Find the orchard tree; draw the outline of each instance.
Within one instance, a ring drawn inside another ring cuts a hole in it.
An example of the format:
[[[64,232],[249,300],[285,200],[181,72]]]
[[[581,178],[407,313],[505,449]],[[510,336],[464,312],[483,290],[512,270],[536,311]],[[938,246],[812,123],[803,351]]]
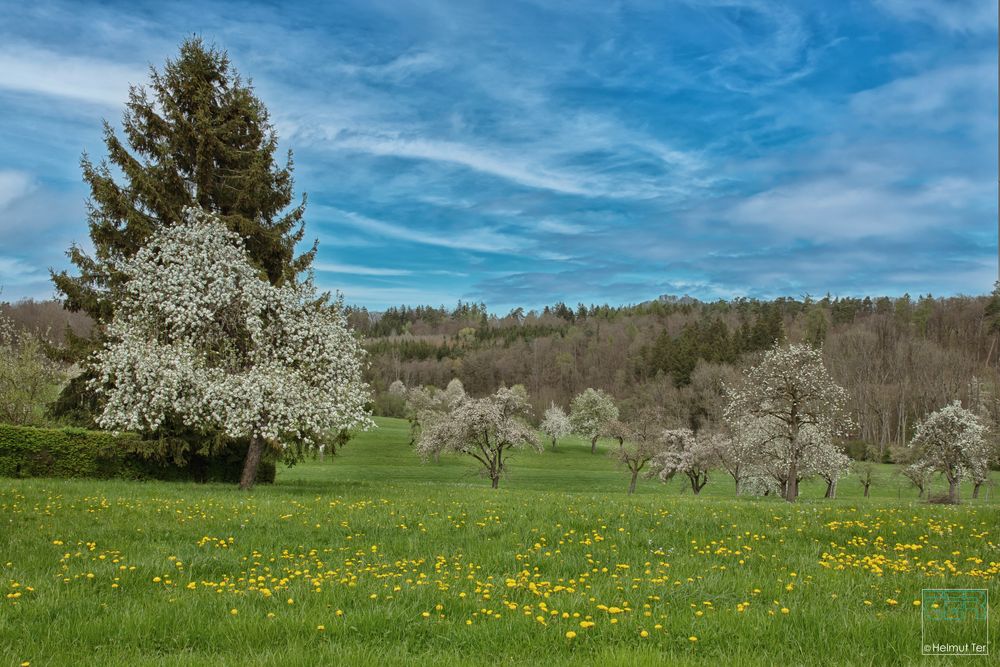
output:
[[[870,495],[870,488],[875,480],[875,464],[870,461],[857,461],[854,466],[859,481],[863,488],[863,496],[867,499]]]
[[[415,444],[420,434],[423,423],[446,411],[448,405],[443,392],[436,387],[432,386],[417,386],[406,389],[405,397],[405,416],[410,425],[411,445]]]
[[[8,317],[0,313],[0,423],[23,425],[37,424],[43,422],[45,406],[57,397],[65,376],[62,368],[46,356],[43,343],[37,336],[16,327]]]
[[[457,378],[453,378],[447,385],[445,389],[443,398],[446,405],[449,407],[456,405],[467,396],[462,382]]]
[[[545,412],[539,429],[551,439],[553,451],[556,449],[558,439],[565,437],[571,433],[571,427],[569,418],[565,413],[562,408],[552,403]]]
[[[654,408],[643,409],[631,419],[624,421],[615,420],[610,424],[613,437],[619,440],[619,446],[610,452],[610,456],[627,468],[631,474],[628,494],[634,494],[639,473],[657,454],[663,451],[665,446],[661,436],[662,412]]]
[[[362,379],[363,349],[346,324],[340,302],[331,305],[318,298],[310,281],[275,286],[263,278],[245,250],[243,239],[224,225],[216,215],[188,207],[183,223],[161,228],[149,238],[146,246],[115,268],[125,278],[104,346],[92,357],[93,386],[105,403],[98,420],[101,427],[157,434],[168,424],[249,442],[240,483],[241,489],[252,486],[265,449],[280,451],[288,446],[317,444],[325,433],[372,426],[365,407],[370,392]]]
[[[921,462],[906,464],[899,470],[899,474],[906,478],[918,491],[918,498],[923,498],[930,484],[932,478],[935,472],[931,467]]]
[[[975,479],[979,476],[985,478],[984,470],[989,464],[989,448],[985,436],[985,427],[975,414],[963,408],[960,402],[956,401],[928,415],[917,427],[910,445],[911,459],[943,474],[949,483],[948,502],[958,503],[960,482],[965,476]]]
[[[466,397],[453,406],[444,414],[426,423],[422,429],[415,449],[425,460],[442,452],[457,452],[471,456],[482,464],[484,474],[490,478],[493,489],[498,488],[500,478],[505,472],[511,450],[529,447],[542,452],[534,430],[524,421],[531,410],[523,389],[501,387],[495,394],[481,399]]]
[[[814,443],[805,450],[804,467],[806,471],[816,474],[826,482],[825,498],[832,499],[836,498],[837,485],[839,480],[851,470],[853,461],[843,450],[833,443],[828,434],[824,432],[819,434],[821,441]]]
[[[766,438],[759,433],[755,432],[756,422],[751,423],[728,434],[728,437],[720,437],[712,440],[715,448],[714,454],[717,462],[733,479],[737,496],[742,492],[744,483],[749,477],[758,472],[757,461],[760,450],[760,445]]]
[[[311,265],[317,246],[296,257],[295,247],[304,237],[305,196],[294,206],[291,152],[280,166],[275,160],[279,142],[266,107],[232,66],[227,54],[194,37],[182,42],[178,57],[167,61],[161,71],[151,67],[149,86],[132,86],[122,119],[122,137],[105,121],[103,134],[108,159],[95,164],[85,153],[81,161],[84,179],[91,190],[87,206],[92,255],[75,244],[67,253],[78,274],[55,273],[51,276],[66,308],[90,315],[98,324],[91,339],[71,337],[68,356],[77,362],[101,345],[102,327],[111,321],[124,290],[123,262],[134,256],[158,232],[185,220],[184,208],[192,206],[217,215],[213,219],[241,238],[247,261],[273,285],[290,284]],[[89,378],[83,375],[69,384],[59,404],[64,412],[93,405],[87,389]]]
[[[609,424],[618,418],[619,412],[612,398],[605,391],[598,389],[588,388],[573,399],[571,405],[570,421],[574,432],[589,439],[591,443],[591,454],[596,453],[596,443],[598,439],[606,430]]]
[[[651,475],[657,475],[664,483],[680,472],[688,477],[693,493],[697,495],[708,482],[710,470],[717,465],[715,451],[718,446],[718,440],[725,436],[718,433],[703,431],[696,433],[689,429],[675,429],[664,431],[661,436],[661,450],[650,461]]]
[[[765,354],[764,359],[747,372],[742,382],[730,391],[730,401],[724,414],[734,430],[750,427],[760,436],[759,447],[767,450],[786,468],[780,475],[784,482],[784,498],[791,502],[798,498],[798,484],[803,475],[804,460],[810,450],[826,440],[844,434],[850,422],[846,409],[846,392],[835,383],[824,365],[821,352],[807,345],[778,346]]]

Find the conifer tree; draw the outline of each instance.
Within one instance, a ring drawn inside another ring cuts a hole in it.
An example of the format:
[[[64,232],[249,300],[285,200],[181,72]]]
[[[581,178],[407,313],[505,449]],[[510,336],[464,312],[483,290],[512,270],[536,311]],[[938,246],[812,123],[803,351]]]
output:
[[[87,313],[98,322],[93,339],[70,337],[65,356],[71,361],[79,361],[97,347],[103,328],[112,318],[124,278],[116,266],[133,257],[159,229],[181,223],[185,206],[193,206],[216,215],[223,224],[242,238],[251,262],[272,285],[284,285],[310,266],[317,246],[296,257],[295,248],[304,236],[305,196],[293,206],[292,152],[281,167],[276,161],[277,136],[266,108],[232,66],[227,53],[207,45],[197,36],[183,41],[177,58],[168,60],[161,71],[151,66],[149,86],[131,86],[122,121],[122,136],[105,120],[103,133],[108,157],[97,164],[85,153],[80,161],[84,179],[89,186],[88,215],[89,233],[94,249],[93,255],[74,245],[67,253],[78,275],[62,271],[51,276],[66,308]],[[52,410],[57,414],[94,415],[97,407],[86,387],[86,378],[80,378],[70,384]]]

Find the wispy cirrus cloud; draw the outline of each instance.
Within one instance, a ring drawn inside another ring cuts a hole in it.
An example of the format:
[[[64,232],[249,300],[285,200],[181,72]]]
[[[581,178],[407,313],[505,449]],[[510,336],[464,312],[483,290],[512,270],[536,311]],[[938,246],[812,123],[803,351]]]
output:
[[[63,53],[56,51],[19,44],[9,44],[0,48],[0,89],[67,99],[94,104],[110,108],[118,108],[128,99],[128,85],[143,83],[147,72],[140,67],[119,62]]]
[[[707,297],[815,293],[984,291],[991,285],[996,209],[996,6],[991,0],[894,0],[822,4],[756,0],[656,3],[435,3],[301,2],[293,15],[269,4],[214,0],[138,6],[119,2],[82,4],[44,0],[11,6],[0,29],[0,236],[6,298],[46,293],[44,267],[65,267],[64,250],[73,241],[86,241],[84,196],[76,167],[82,149],[101,157],[101,118],[115,119],[130,85],[146,79],[145,62],[161,64],[192,31],[225,48],[273,113],[284,147],[295,149],[297,190],[310,192],[306,236],[321,238],[316,280],[325,288],[346,287],[348,299],[378,308],[389,304],[484,299],[496,309],[564,300],[635,302],[671,290]],[[38,228],[55,240],[38,245]]]
[[[942,27],[950,31],[962,33],[988,33],[996,31],[998,16],[998,4],[992,0],[876,0],[876,4],[888,13],[906,20],[922,22],[934,27]]]
[[[12,170],[0,170],[0,212],[15,200],[29,193],[35,186],[33,179],[29,174],[20,171]]]

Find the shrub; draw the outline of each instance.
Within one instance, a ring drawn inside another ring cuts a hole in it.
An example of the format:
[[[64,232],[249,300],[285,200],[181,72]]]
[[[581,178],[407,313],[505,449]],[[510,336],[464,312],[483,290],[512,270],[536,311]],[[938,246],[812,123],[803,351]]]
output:
[[[124,478],[131,479],[191,480],[201,482],[235,482],[239,479],[248,444],[235,442],[226,444],[209,454],[195,452],[183,457],[175,457],[164,454],[163,442],[143,439],[132,433],[114,433],[73,428],[49,429],[0,424],[0,477]],[[274,460],[262,461],[257,478],[258,482],[273,483],[276,471]]]

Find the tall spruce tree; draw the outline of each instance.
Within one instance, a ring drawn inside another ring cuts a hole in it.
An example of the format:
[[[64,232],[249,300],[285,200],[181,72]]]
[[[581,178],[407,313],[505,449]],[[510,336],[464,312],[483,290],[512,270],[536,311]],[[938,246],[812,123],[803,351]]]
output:
[[[292,279],[311,265],[317,246],[296,257],[295,248],[304,236],[305,196],[293,207],[292,155],[290,150],[283,167],[276,162],[277,136],[266,108],[232,66],[226,52],[207,45],[198,37],[184,40],[177,58],[167,61],[161,72],[151,66],[149,86],[131,86],[122,121],[123,140],[106,120],[103,127],[108,159],[95,164],[86,153],[81,160],[84,180],[89,184],[88,225],[95,252],[91,255],[74,245],[67,253],[79,275],[62,271],[51,276],[68,309],[88,313],[98,324],[91,339],[72,338],[65,356],[77,361],[96,348],[103,327],[111,318],[123,277],[113,267],[122,260],[132,257],[159,228],[180,223],[184,206],[197,206],[218,216],[228,228],[242,237],[253,264],[276,286]],[[92,394],[86,390],[86,377],[69,384],[52,411],[83,423],[90,422],[96,408]]]

